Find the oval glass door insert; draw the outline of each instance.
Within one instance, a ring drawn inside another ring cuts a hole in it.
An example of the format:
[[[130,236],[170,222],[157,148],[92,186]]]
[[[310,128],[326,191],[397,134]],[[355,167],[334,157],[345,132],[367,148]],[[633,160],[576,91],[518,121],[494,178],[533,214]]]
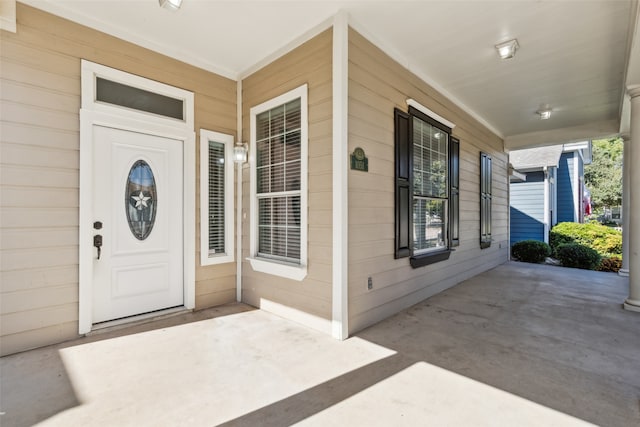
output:
[[[148,163],[143,160],[139,160],[134,163],[129,172],[125,192],[125,199],[126,215],[129,227],[133,235],[139,240],[145,240],[151,232],[155,221],[157,206],[157,190],[154,175]]]

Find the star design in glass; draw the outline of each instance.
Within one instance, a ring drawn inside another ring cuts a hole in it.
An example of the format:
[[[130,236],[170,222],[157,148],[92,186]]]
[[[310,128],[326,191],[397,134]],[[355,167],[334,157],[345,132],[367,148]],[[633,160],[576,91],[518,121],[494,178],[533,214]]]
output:
[[[141,210],[148,207],[147,201],[151,199],[151,197],[147,196],[144,195],[142,191],[140,191],[138,195],[133,195],[132,198],[135,202],[135,207],[139,210]]]

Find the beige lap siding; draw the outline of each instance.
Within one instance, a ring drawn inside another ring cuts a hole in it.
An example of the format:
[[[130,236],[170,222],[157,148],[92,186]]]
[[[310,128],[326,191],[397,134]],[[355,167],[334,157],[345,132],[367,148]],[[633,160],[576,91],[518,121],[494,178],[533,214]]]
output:
[[[195,92],[195,131],[204,128],[234,135],[236,130],[236,82],[19,3],[17,7],[17,33],[0,31],[0,109],[1,113],[0,151],[1,173],[0,216],[0,312],[1,354],[8,354],[34,347],[60,342],[75,337],[78,329],[78,253],[80,60],[85,59]],[[196,308],[202,308],[235,300],[235,263],[196,268]],[[199,232],[197,232],[196,250],[199,251]]]
[[[332,34],[329,30],[322,33],[244,79],[242,83],[243,91],[243,132],[245,141],[249,141],[250,109],[304,84],[308,84],[308,127],[308,272],[306,278],[300,282],[268,274],[255,272],[246,260],[249,256],[250,232],[249,228],[250,180],[249,165],[245,165],[243,172],[243,212],[247,214],[243,221],[243,301],[258,307],[269,308],[269,301],[285,307],[294,320],[301,312],[304,319],[316,318],[306,323],[310,326],[324,329],[331,317],[332,203]]]
[[[354,30],[349,31],[349,151],[362,146],[369,160],[369,172],[349,171],[349,330],[353,333],[421,300],[456,284],[465,279],[507,261],[507,229],[508,213],[507,190],[507,159],[501,139],[446,98],[400,65]],[[417,269],[410,267],[408,258],[394,259],[394,107],[407,111],[406,98],[413,98],[439,115],[456,124],[452,135],[460,139],[460,245],[448,260]],[[479,245],[479,151],[488,152],[493,158],[492,246],[481,251]],[[367,290],[367,277],[373,279],[373,290]]]

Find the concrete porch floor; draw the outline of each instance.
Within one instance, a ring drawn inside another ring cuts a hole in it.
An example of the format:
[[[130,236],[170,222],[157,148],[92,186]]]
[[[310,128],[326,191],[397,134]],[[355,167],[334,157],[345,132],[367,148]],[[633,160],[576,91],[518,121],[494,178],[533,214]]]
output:
[[[640,314],[621,310],[621,303],[627,295],[627,280],[614,274],[509,262],[420,303],[341,342],[268,313],[238,303],[104,333],[57,345],[5,357],[0,364],[0,423],[3,427],[35,425],[58,426],[214,426],[282,426],[295,424],[317,426],[518,425],[573,425],[640,426]]]

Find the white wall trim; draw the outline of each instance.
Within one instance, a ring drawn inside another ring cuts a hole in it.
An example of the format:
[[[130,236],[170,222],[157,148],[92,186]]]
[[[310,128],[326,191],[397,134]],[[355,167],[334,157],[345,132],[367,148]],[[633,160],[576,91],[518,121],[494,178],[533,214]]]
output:
[[[236,259],[236,302],[242,302],[242,249],[243,227],[242,203],[243,191],[242,185],[243,177],[243,164],[237,164],[236,189],[237,194],[236,209],[236,248],[237,252]],[[243,118],[242,85],[242,80],[238,80],[236,85],[237,105],[237,141],[243,142]]]
[[[195,246],[196,214],[195,210],[196,170],[195,134],[193,127],[194,98],[193,93],[169,86],[84,60],[81,61],[81,71],[82,107],[80,111],[80,140],[79,243],[79,334],[85,334],[91,331],[93,311],[92,300],[93,256],[94,250],[92,245],[93,223],[92,193],[93,187],[92,171],[93,153],[93,130],[95,126],[103,126],[175,139],[183,142],[183,267],[184,305],[188,310],[195,307]],[[185,98],[185,120],[181,121],[140,113],[114,106],[102,105],[95,102],[95,79],[96,75],[117,79],[123,83],[134,86],[141,82],[148,91],[156,87],[161,88],[163,94],[175,97],[180,96]]]
[[[200,128],[200,254],[200,262],[202,266],[234,262],[234,170],[233,153],[234,139],[232,135],[216,132]],[[216,142],[224,144],[224,177],[225,181],[224,196],[225,210],[224,214],[225,228],[225,254],[209,255],[208,237],[209,229],[209,167],[209,142]]]
[[[546,165],[543,169],[544,179],[544,211],[543,215],[544,229],[544,234],[543,238],[545,243],[550,243],[548,242],[550,227],[550,172]]]
[[[324,31],[332,27],[333,22],[333,18],[329,18],[304,33],[290,42],[266,56],[255,64],[241,72],[239,72],[235,78],[240,81],[242,80],[266,66],[315,37]]]
[[[332,148],[333,188],[332,201],[333,207],[332,226],[332,240],[333,244],[332,253],[332,334],[334,338],[342,340],[347,338],[349,333],[348,324],[348,199],[348,161],[349,157],[348,142],[348,24],[349,18],[347,12],[341,11],[334,17],[333,32],[333,68],[332,72],[333,90],[333,144]]]
[[[229,68],[221,67],[210,61],[206,60],[201,56],[195,56],[188,53],[188,49],[178,49],[167,47],[165,44],[159,43],[155,40],[142,36],[131,29],[126,29],[109,22],[101,20],[97,16],[79,12],[73,8],[66,6],[64,2],[52,0],[20,0],[20,2],[63,18],[91,28],[161,54],[230,79],[236,80],[238,74]]]
[[[417,101],[411,98],[406,100],[407,105],[413,107],[417,109],[431,118],[450,128],[452,131],[456,125],[452,122],[434,112],[428,108]]]
[[[582,196],[580,193],[581,182],[579,172],[579,165],[580,157],[577,152],[573,152],[573,176],[572,181],[574,204],[574,222],[579,222],[581,217],[580,208],[580,199]]]
[[[248,260],[255,271],[271,274],[300,281],[307,275],[308,247],[308,85],[305,84],[283,94],[251,108],[250,113],[250,136],[249,153],[250,175],[250,252]],[[257,242],[258,226],[257,215],[258,211],[257,204],[256,139],[256,115],[298,98],[301,98],[301,174],[300,197],[300,264],[295,265],[257,257],[258,247]]]
[[[315,315],[302,310],[287,306],[265,298],[260,298],[259,305],[260,309],[300,324],[304,326],[321,332],[327,334],[331,334],[331,322],[327,319]]]

